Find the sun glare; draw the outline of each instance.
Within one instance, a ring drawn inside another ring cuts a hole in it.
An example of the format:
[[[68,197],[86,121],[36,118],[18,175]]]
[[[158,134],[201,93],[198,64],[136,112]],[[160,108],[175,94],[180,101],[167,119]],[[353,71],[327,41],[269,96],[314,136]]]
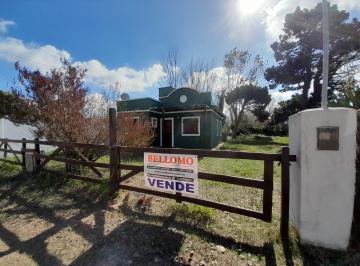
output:
[[[250,15],[255,13],[259,10],[260,10],[263,4],[264,0],[238,0],[238,4],[237,4],[239,12],[244,15]]]

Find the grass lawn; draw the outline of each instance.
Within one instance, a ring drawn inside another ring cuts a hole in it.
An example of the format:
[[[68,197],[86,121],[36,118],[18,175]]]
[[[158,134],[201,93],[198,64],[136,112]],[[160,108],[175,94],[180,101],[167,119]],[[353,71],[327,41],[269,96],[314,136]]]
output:
[[[291,230],[289,240],[281,239],[279,232],[280,194],[280,167],[275,163],[274,170],[273,221],[269,223],[238,215],[184,203],[175,203],[174,201],[120,190],[117,198],[106,202],[107,185],[84,184],[78,181],[65,181],[61,178],[42,174],[34,178],[24,179],[17,167],[0,163],[0,266],[15,263],[25,265],[38,264],[109,265],[283,265],[360,265],[360,255],[357,251],[340,252],[300,245],[295,231]],[[230,185],[213,181],[199,180],[199,193],[201,197],[261,211],[262,203],[262,195],[261,190]],[[228,159],[201,158],[199,162],[200,171],[262,179],[263,173],[263,161]],[[277,153],[289,140],[285,137],[268,137],[246,136],[226,142],[221,149],[254,152]],[[142,186],[143,182],[142,173],[127,181],[128,184]],[[135,164],[142,164],[141,157],[132,157],[124,163]],[[103,157],[98,161],[107,162],[109,157]],[[58,164],[52,163],[52,167],[63,167]]]

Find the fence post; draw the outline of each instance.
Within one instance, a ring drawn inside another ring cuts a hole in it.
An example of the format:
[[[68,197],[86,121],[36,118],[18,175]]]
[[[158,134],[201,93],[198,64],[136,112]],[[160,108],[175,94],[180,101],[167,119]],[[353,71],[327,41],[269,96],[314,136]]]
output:
[[[115,146],[117,143],[117,135],[116,137],[117,129],[116,108],[109,108],[109,137],[110,157],[110,181],[109,179],[110,192],[111,194],[115,192],[115,191],[118,187],[119,173],[119,151]]]
[[[37,138],[34,139],[35,143],[34,147],[35,151],[35,155],[39,155],[40,155],[40,148],[39,139]],[[35,169],[39,167],[37,166],[39,166],[41,162],[40,157],[38,157],[36,156],[35,159]]]
[[[274,164],[272,160],[265,160],[264,163],[264,181],[263,200],[263,212],[265,220],[265,221],[270,222],[272,221],[272,209],[273,183],[273,164]]]
[[[286,147],[282,147],[281,152],[281,216],[280,229],[282,238],[283,237],[288,237],[289,225],[289,214],[290,180],[290,173],[289,169],[290,165],[289,156],[289,147],[285,146]]]
[[[22,166],[24,170],[26,165],[25,162],[25,158],[26,142],[26,138],[22,138],[22,148],[21,152],[22,156]]]
[[[4,151],[5,149],[4,154],[4,158],[7,158],[7,148],[8,146],[7,139],[5,139],[4,146]]]

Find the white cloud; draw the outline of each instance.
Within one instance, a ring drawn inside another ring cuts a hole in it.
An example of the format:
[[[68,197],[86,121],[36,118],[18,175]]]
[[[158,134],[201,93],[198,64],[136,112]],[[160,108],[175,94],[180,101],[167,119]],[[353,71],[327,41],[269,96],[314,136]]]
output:
[[[38,69],[43,72],[47,71],[51,68],[60,67],[60,58],[65,58],[71,60],[70,54],[64,50],[60,50],[53,46],[52,45],[38,46],[32,43],[26,44],[21,40],[13,38],[7,37],[5,38],[0,38],[0,58],[9,62],[13,62],[20,61],[24,65],[33,69]]]
[[[3,33],[7,33],[9,27],[15,25],[15,22],[10,20],[7,20],[0,18],[0,34]]]
[[[226,72],[225,68],[221,66],[222,67],[217,67],[210,70],[211,81],[212,85],[211,86],[213,91],[219,91],[222,89],[223,89],[224,84],[226,84],[227,77],[226,76]]]
[[[153,86],[163,77],[164,73],[161,64],[154,64],[146,69],[138,70],[133,69],[129,67],[121,67],[114,69],[108,69],[107,67],[97,60],[89,60],[91,61],[79,62],[74,63],[82,67],[87,69],[86,81],[89,85],[103,87],[108,87],[116,83],[119,83],[123,91],[140,91],[147,87]]]
[[[144,69],[138,70],[128,67],[121,67],[113,69],[108,68],[98,60],[94,59],[87,61],[76,61],[72,64],[76,64],[87,69],[86,77],[85,81],[87,85],[106,88],[119,82],[122,91],[126,92],[133,91],[141,91],[148,87],[154,86],[164,74],[161,64],[156,64]],[[69,52],[57,48],[51,45],[40,46],[33,43],[25,43],[21,40],[13,38],[7,37],[5,38],[0,38],[0,58],[9,62],[13,62],[20,61],[21,64],[33,69],[38,69],[43,73],[52,68],[56,68],[61,65],[60,58],[64,58],[72,62],[72,58]]]

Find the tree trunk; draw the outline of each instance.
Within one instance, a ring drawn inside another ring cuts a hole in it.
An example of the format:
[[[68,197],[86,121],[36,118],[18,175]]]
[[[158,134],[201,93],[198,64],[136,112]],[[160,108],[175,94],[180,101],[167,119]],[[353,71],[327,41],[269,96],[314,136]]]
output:
[[[236,138],[237,134],[237,119],[234,118],[231,125],[232,137],[234,139]]]
[[[218,108],[221,113],[223,113],[224,109],[225,101],[225,93],[226,92],[222,91],[220,97],[219,96],[219,101]]]
[[[316,75],[314,79],[314,88],[313,97],[313,101],[315,105],[315,106],[319,106],[321,102],[322,86],[322,84],[320,82],[320,76],[318,75]]]
[[[234,121],[232,131],[232,137],[235,139],[237,136],[240,129],[239,126],[240,128],[240,123],[242,119],[244,111],[244,109],[243,107],[237,116],[234,116]]]
[[[304,83],[304,86],[302,90],[302,103],[304,110],[308,105],[308,96],[311,82],[311,78],[310,80],[306,80]]]

